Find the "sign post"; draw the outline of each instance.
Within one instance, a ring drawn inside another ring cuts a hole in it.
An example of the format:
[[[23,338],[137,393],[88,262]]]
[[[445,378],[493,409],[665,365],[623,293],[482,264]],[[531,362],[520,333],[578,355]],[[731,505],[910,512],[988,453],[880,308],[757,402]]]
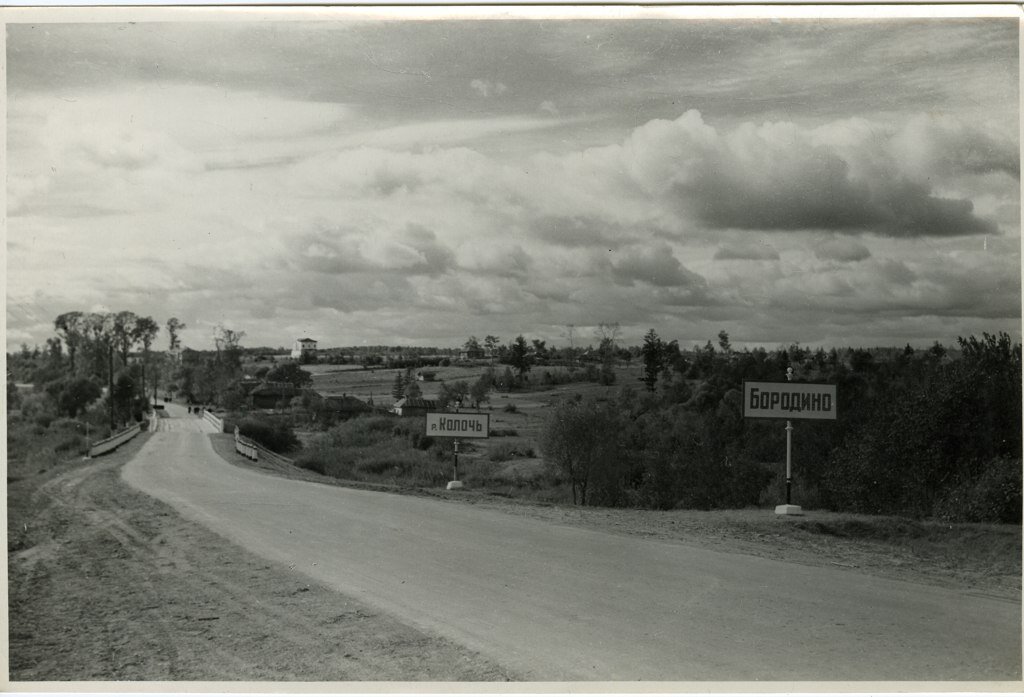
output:
[[[836,385],[792,382],[792,367],[787,372],[787,382],[744,382],[744,418],[786,418],[786,503],[776,507],[775,512],[781,515],[801,515],[801,507],[791,503],[792,474],[792,419],[836,420]]]
[[[489,437],[489,414],[472,412],[460,412],[461,402],[455,402],[455,412],[427,412],[425,426],[427,436],[435,436],[454,437],[454,455],[453,480],[446,485],[449,490],[462,488],[463,484],[458,477],[458,455],[459,439],[466,438],[485,439]]]

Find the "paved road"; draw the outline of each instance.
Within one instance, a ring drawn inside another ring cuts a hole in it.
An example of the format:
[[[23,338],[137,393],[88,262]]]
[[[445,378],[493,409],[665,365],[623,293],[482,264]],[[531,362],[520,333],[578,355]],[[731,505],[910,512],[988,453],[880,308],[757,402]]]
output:
[[[217,457],[197,418],[169,405],[170,416],[123,473],[128,483],[175,506],[180,512],[260,555],[287,564],[332,587],[377,605],[415,625],[456,640],[491,657],[530,680],[1015,680],[1021,677],[1021,605],[1017,603],[831,569],[815,568],[561,526],[445,502],[286,480],[236,467]]]

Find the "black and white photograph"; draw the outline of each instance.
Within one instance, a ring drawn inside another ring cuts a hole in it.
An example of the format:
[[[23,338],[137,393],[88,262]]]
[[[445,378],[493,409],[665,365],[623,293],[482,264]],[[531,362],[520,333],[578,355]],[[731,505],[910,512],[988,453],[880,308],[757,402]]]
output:
[[[706,691],[901,690],[992,692],[1021,690],[1022,343],[1019,6],[772,7],[562,6],[6,8],[4,20],[6,336],[7,690],[208,685],[383,691]]]

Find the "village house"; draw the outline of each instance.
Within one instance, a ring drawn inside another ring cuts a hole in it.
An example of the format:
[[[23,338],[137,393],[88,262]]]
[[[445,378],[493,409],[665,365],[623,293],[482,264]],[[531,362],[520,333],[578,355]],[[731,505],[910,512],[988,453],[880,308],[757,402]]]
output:
[[[248,404],[251,409],[272,409],[277,408],[283,403],[289,403],[294,397],[301,396],[303,390],[287,382],[264,382],[248,393]]]
[[[313,397],[313,406],[318,411],[329,412],[343,419],[352,418],[361,414],[373,412],[373,406],[357,398],[346,394],[338,395],[330,395],[311,390]]]
[[[304,338],[295,340],[291,354],[292,359],[299,359],[312,357],[316,355],[317,347],[317,341],[310,338]]]
[[[392,408],[392,412],[400,416],[405,417],[424,416],[428,411],[437,410],[437,404],[435,400],[431,400],[419,398],[413,398],[405,397],[396,402]]]

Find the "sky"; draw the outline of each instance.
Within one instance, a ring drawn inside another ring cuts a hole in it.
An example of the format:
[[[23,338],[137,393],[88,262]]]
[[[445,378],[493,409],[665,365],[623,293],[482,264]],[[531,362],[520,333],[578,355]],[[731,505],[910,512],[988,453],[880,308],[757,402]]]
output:
[[[629,19],[334,19],[315,21],[158,21],[7,24],[6,334],[8,350],[45,342],[62,312],[121,310],[185,322],[184,344],[209,349],[217,325],[246,333],[242,345],[290,347],[295,338],[314,337],[322,346],[383,345],[458,346],[470,335],[539,338],[557,346],[592,344],[599,324],[620,323],[623,344],[638,344],[649,328],[685,347],[728,331],[734,345],[886,346],[954,344],[957,336],[1002,331],[1021,338],[1021,283],[1018,28],[1014,19],[810,20],[644,18],[638,11]]]

